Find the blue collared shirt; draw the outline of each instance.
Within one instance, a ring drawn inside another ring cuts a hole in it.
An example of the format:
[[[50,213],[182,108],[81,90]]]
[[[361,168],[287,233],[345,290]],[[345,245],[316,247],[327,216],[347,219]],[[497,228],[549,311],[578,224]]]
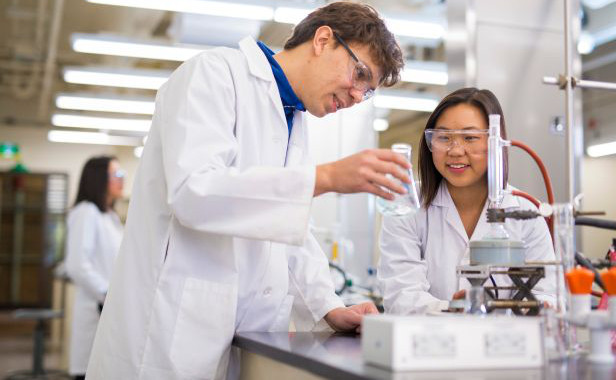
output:
[[[303,104],[293,90],[287,78],[279,64],[273,57],[275,53],[262,42],[260,40],[257,44],[262,50],[271,66],[273,74],[277,84],[281,99],[289,133],[290,138],[293,122],[294,114],[295,110],[304,111],[306,110]]]

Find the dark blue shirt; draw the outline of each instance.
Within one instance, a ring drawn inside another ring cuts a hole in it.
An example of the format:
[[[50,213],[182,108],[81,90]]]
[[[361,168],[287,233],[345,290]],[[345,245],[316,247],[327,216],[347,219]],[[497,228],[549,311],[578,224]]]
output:
[[[277,84],[281,99],[289,133],[290,138],[293,122],[294,112],[295,110],[304,111],[306,110],[303,104],[293,90],[287,78],[279,64],[273,57],[275,53],[262,42],[260,40],[257,44],[262,50],[271,66],[273,74]]]

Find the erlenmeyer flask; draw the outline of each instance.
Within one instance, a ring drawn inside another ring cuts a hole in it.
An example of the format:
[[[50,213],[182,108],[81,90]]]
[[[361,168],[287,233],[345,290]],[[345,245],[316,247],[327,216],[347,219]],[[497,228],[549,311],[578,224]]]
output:
[[[394,200],[390,201],[380,197],[377,197],[377,208],[380,213],[386,216],[402,216],[417,212],[420,207],[420,205],[412,170],[409,169],[407,173],[411,180],[411,184],[402,183],[392,176],[388,174],[387,177],[399,183],[407,190],[407,194],[400,194],[394,193]],[[392,151],[403,155],[409,163],[410,162],[412,149],[411,145],[403,143],[396,143],[392,145]]]

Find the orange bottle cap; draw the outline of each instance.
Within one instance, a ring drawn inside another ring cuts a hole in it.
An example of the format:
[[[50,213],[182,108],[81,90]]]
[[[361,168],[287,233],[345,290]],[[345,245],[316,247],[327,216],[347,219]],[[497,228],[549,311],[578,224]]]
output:
[[[572,294],[591,294],[592,286],[594,278],[594,273],[587,269],[579,266],[566,273],[565,275],[569,289]]]
[[[615,267],[601,273],[601,277],[605,286],[607,292],[609,296],[616,295],[616,267]]]

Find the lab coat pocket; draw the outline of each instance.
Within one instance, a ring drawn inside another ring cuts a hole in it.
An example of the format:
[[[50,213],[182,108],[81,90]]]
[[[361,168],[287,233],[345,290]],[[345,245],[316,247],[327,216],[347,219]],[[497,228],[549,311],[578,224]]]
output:
[[[283,300],[279,308],[274,322],[269,330],[271,332],[284,332],[289,331],[290,316],[291,314],[294,299],[294,295],[287,295]]]
[[[234,334],[237,299],[237,286],[233,284],[216,283],[188,277],[185,282],[172,341],[170,356],[171,360],[177,371],[185,376],[197,379],[210,379],[223,377],[226,369],[230,344]]]

